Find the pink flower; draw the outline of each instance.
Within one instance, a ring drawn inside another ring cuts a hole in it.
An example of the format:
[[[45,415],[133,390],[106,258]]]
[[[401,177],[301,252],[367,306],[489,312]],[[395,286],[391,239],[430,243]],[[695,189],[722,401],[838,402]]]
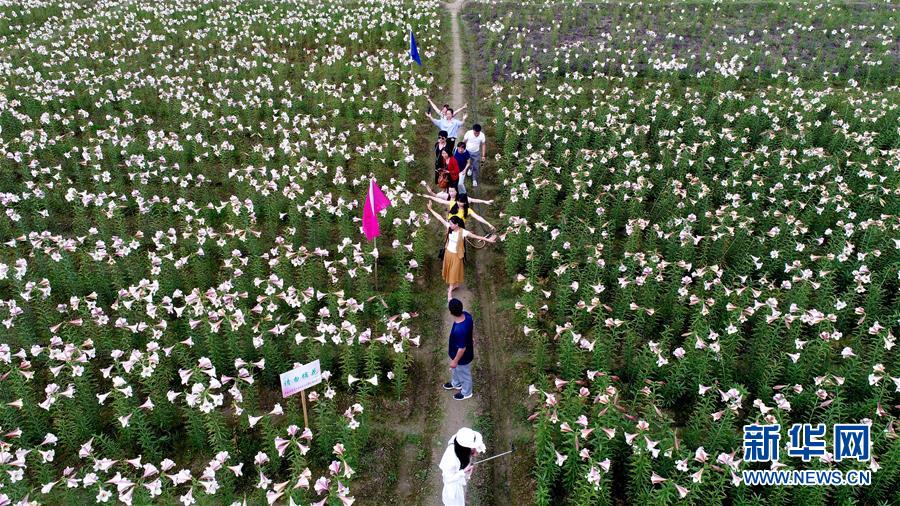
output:
[[[562,466],[564,462],[568,459],[568,456],[562,454],[557,451],[556,452],[556,465],[558,466]]]
[[[703,446],[696,448],[694,460],[698,462],[705,463],[708,457],[708,456]]]
[[[325,477],[321,477],[315,482],[314,489],[317,493],[317,494],[321,494],[329,490],[330,480]]]
[[[599,472],[596,467],[592,467],[589,472],[587,476],[587,481],[596,487],[594,488],[599,488],[601,476]]]
[[[268,504],[271,505],[275,503],[284,493],[284,491],[280,491],[280,492],[272,490],[273,491],[267,491],[266,495],[267,501]]]
[[[290,441],[279,437],[276,437],[274,441],[279,456],[283,456],[284,452],[289,445]]]
[[[693,483],[698,483],[702,482],[702,477],[703,469],[701,469],[691,475]]]
[[[549,406],[555,406],[558,402],[554,394],[546,394],[545,392],[546,399],[545,403]]]
[[[197,502],[193,497],[193,490],[194,489],[190,488],[187,493],[179,497],[179,501],[185,506],[189,506]]]
[[[599,463],[600,467],[602,468],[604,472],[609,472],[609,471],[611,464],[611,462],[609,458],[605,459]]]

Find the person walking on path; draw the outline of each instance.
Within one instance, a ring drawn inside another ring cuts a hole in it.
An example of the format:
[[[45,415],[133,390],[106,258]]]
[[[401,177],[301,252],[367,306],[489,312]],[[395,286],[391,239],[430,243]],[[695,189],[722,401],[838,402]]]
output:
[[[479,176],[480,166],[486,159],[486,139],[480,124],[475,123],[473,128],[465,133],[463,140],[466,146],[466,150],[470,156],[471,165],[470,174],[473,187],[478,187],[477,180]]]
[[[462,120],[454,118],[454,112],[452,108],[448,108],[444,113],[443,117],[432,117],[429,112],[425,114],[439,129],[439,130],[447,132],[448,141],[454,146],[459,131],[467,117],[467,114],[464,114]]]
[[[444,158],[442,153],[446,152],[450,153],[453,149],[452,144],[449,143],[447,137],[447,132],[443,130],[439,131],[439,136],[434,146],[435,157],[434,178],[434,184],[438,185],[439,176],[441,171],[446,169],[444,162]]]
[[[448,310],[454,318],[454,322],[451,328],[448,345],[448,354],[450,358],[450,364],[451,380],[442,386],[447,390],[459,390],[453,397],[457,400],[463,400],[472,397],[473,384],[471,373],[471,363],[474,357],[473,342],[473,330],[474,324],[471,314],[463,310],[463,304],[459,299],[453,298],[448,303]]]
[[[464,256],[465,238],[468,237],[492,243],[496,242],[496,236],[483,237],[465,230],[463,220],[457,216],[452,216],[449,221],[434,210],[430,201],[427,206],[430,213],[446,228],[450,229],[446,237],[443,253],[442,277],[448,285],[447,298],[452,300],[452,292],[464,281],[464,267],[463,262]]]
[[[430,105],[435,112],[438,113],[440,117],[444,117],[447,110],[451,109],[449,105],[445,104],[439,109],[430,97],[426,97]],[[455,110],[453,114],[454,117],[460,113],[467,108],[468,104],[464,104],[463,106]]]
[[[471,166],[470,156],[465,148],[466,144],[460,140],[457,144],[454,150],[453,155],[457,162],[460,172],[458,187],[459,193],[465,194],[466,190],[464,185],[465,177]]]
[[[439,464],[442,474],[443,483],[442,500],[444,506],[465,506],[465,491],[473,471],[472,457],[486,451],[482,435],[478,432],[466,427],[462,427],[449,439],[447,447]]]

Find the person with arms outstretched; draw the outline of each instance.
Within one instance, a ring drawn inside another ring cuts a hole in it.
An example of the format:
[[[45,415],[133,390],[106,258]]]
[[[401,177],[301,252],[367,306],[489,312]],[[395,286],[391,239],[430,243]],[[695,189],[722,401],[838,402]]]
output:
[[[426,97],[431,107],[440,117],[444,117],[447,110],[452,108],[447,104],[445,104],[439,109],[430,97]],[[459,114],[469,106],[465,103],[463,106],[455,110],[453,114],[454,117]]]
[[[491,243],[496,242],[496,236],[490,237],[482,237],[465,230],[463,220],[457,216],[452,216],[449,221],[434,210],[430,201],[427,206],[430,213],[446,228],[450,229],[450,233],[446,234],[442,272],[442,277],[448,285],[447,298],[451,300],[453,291],[464,281],[464,267],[463,262],[465,251],[465,238],[469,237]]]
[[[454,216],[460,217],[464,222],[471,217],[489,227],[492,231],[488,238],[497,228],[469,207],[469,203],[478,199],[471,199],[465,194],[453,192],[454,197],[453,200],[441,198],[443,197],[421,194],[416,194],[440,204],[446,205],[448,209],[448,219]],[[489,203],[492,201],[479,201],[485,203]]]
[[[466,193],[452,188],[442,189],[440,192],[436,193],[429,187],[425,181],[421,181],[420,183],[425,189],[428,194],[433,197],[436,197],[445,201],[456,201],[456,193]],[[469,202],[473,204],[477,203],[489,205],[493,205],[493,199],[488,200],[480,199],[473,197],[468,197]],[[427,196],[419,194],[425,198]],[[465,187],[460,187],[461,189]]]
[[[439,130],[447,132],[447,139],[453,147],[455,146],[456,138],[463,124],[467,117],[467,115],[463,115],[462,120],[454,118],[454,112],[452,108],[448,108],[442,117],[434,117],[427,113],[426,115]],[[451,146],[451,152],[452,154],[453,149]]]

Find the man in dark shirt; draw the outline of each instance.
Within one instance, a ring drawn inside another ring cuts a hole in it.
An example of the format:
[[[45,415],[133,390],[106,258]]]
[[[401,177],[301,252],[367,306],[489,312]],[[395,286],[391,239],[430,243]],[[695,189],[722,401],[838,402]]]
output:
[[[471,373],[471,363],[474,357],[473,342],[473,320],[471,315],[463,310],[463,303],[459,300],[454,298],[449,301],[448,308],[454,319],[449,338],[448,355],[450,359],[451,381],[442,385],[445,390],[461,390],[454,395],[455,400],[463,400],[472,397],[473,383]]]
[[[470,156],[466,149],[466,144],[463,142],[459,142],[456,149],[453,154],[459,168],[460,174],[457,189],[460,194],[466,194],[466,189],[464,185],[464,181],[466,173],[470,166]]]

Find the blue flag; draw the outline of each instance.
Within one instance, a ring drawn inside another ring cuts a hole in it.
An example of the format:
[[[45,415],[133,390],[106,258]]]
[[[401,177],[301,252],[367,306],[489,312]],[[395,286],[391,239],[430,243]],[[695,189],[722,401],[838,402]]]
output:
[[[410,29],[410,46],[409,53],[412,60],[414,61],[420,66],[422,65],[420,56],[419,55],[417,47],[416,42],[412,29]]]

